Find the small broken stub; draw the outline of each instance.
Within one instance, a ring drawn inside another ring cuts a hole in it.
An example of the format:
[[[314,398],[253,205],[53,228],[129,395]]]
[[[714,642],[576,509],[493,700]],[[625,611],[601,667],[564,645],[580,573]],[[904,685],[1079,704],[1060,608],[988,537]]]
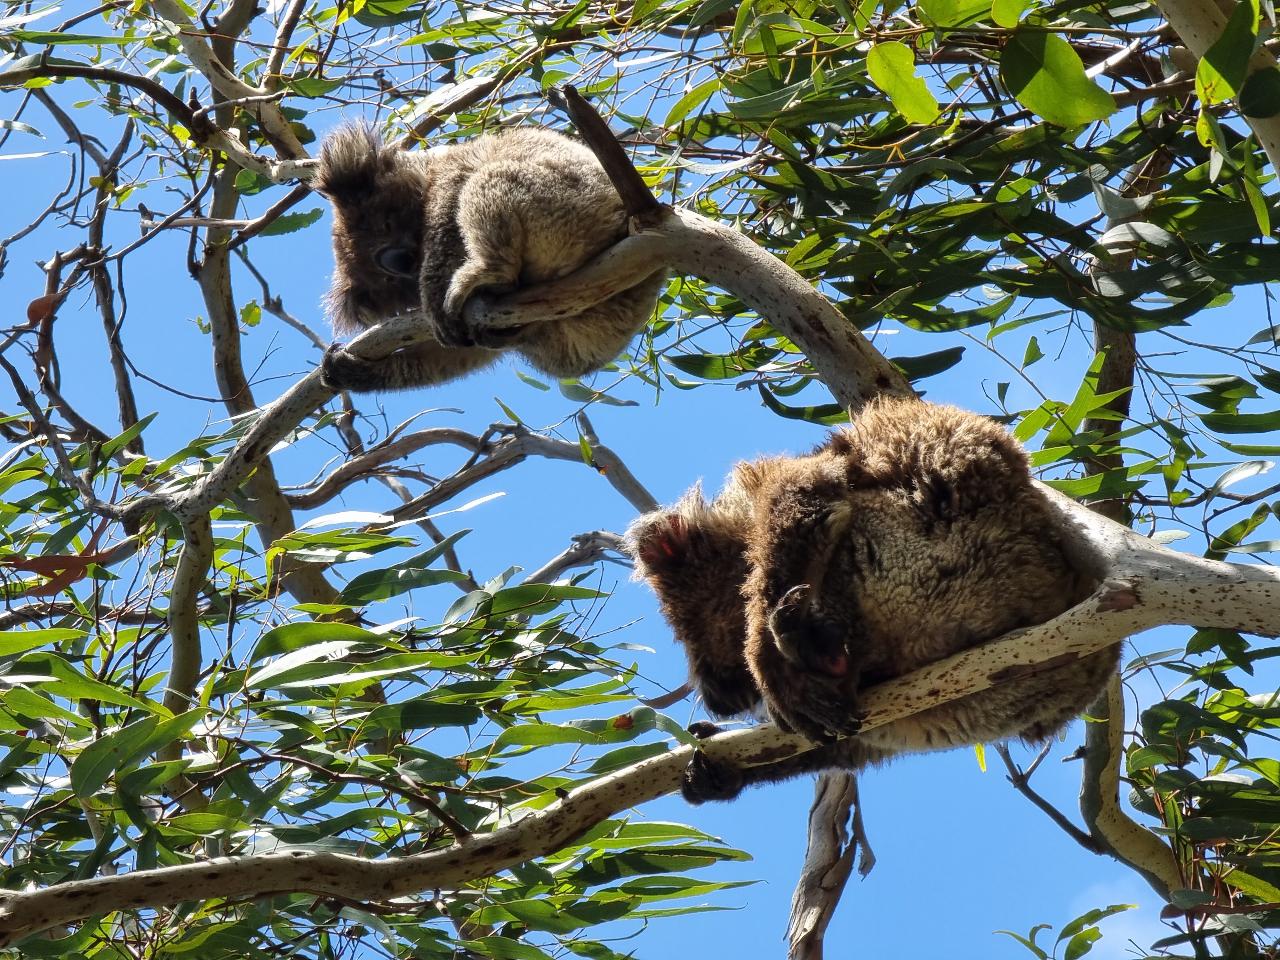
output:
[[[1142,600],[1133,585],[1127,581],[1115,580],[1108,580],[1103,583],[1096,608],[1097,612],[1122,612],[1135,608]]]

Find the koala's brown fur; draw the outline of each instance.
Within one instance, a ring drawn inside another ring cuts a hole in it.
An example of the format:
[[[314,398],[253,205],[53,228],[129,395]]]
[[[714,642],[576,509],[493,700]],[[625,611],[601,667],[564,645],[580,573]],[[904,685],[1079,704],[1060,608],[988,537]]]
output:
[[[1119,647],[949,703],[836,743],[832,738],[857,733],[860,722],[859,691],[1010,631],[1050,619],[1084,597],[1089,588],[1067,563],[1051,508],[1030,479],[1024,452],[999,425],[956,408],[894,398],[873,403],[814,453],[739,464],[721,495],[707,505],[695,488],[677,506],[640,517],[629,533],[638,573],[654,587],[712,713],[723,717],[763,703],[775,723],[827,745],[779,764],[740,771],[699,759],[686,776],[685,795],[695,801],[732,798],[744,783],[779,780],[797,773],[836,766],[855,768],[907,751],[923,751],[1014,737],[1040,742],[1062,728],[1095,696],[1118,665]]]
[[[314,186],[333,202],[335,269],[327,306],[337,333],[351,334],[396,314],[419,314],[435,339],[378,361],[365,361],[335,346],[325,355],[324,377],[333,388],[363,391],[404,388],[444,382],[491,363],[504,348],[518,351],[539,370],[557,377],[581,376],[612,361],[650,318],[665,273],[661,271],[580,315],[485,334],[467,328],[461,313],[468,296],[477,291],[500,292],[565,276],[626,235],[625,215],[620,198],[592,153],[586,147],[548,129],[515,129],[425,151],[408,151],[382,144],[368,127],[355,125],[339,128],[324,141]]]

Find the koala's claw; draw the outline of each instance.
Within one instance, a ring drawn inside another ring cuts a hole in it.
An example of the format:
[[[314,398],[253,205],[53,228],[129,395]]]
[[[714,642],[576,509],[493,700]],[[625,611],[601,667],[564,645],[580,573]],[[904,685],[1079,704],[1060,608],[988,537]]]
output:
[[[326,386],[336,391],[352,390],[358,391],[372,389],[377,376],[377,366],[374,362],[363,359],[347,351],[345,345],[335,342],[327,347],[321,362],[321,379]]]
[[[432,333],[435,339],[445,346],[455,348],[465,348],[477,346],[477,342],[472,332],[465,326],[460,315],[450,314],[432,323]]]
[[[516,326],[486,327],[470,331],[475,344],[492,349],[499,349],[510,348],[526,339],[526,335],[533,325],[527,324]]]
[[[843,678],[849,674],[851,665],[846,645],[846,633],[839,625],[816,614],[811,603],[812,589],[807,583],[791,587],[769,614],[769,627],[777,647],[784,657],[802,670],[835,678]]]

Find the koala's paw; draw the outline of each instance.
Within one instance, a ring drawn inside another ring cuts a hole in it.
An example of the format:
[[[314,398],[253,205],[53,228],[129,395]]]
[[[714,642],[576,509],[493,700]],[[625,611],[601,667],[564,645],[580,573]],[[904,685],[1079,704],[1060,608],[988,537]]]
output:
[[[347,351],[344,345],[334,342],[326,350],[321,363],[321,379],[326,386],[335,391],[367,392],[379,389],[382,385],[383,378],[379,369],[379,362],[362,359]]]
[[[731,717],[753,712],[760,703],[759,691],[748,672],[744,668],[730,672],[705,669],[698,673],[698,688],[706,708],[712,715],[720,717]]]
[[[741,768],[729,762],[713,760],[700,750],[694,755],[684,772],[681,783],[681,794],[688,803],[697,805],[710,801],[727,801],[736,798],[743,788],[744,778]]]
[[[436,326],[441,342],[451,346],[482,346],[495,349],[511,348],[521,342],[529,329],[528,325],[501,327],[473,327],[467,321],[464,310],[468,302],[473,299],[483,302],[489,297],[500,295],[513,289],[500,273],[466,265],[457,271],[451,280],[443,302],[443,314],[437,321]]]
[[[769,627],[776,646],[786,660],[800,669],[838,679],[850,675],[851,666],[847,642],[847,631],[838,624],[820,615],[811,602],[812,588],[807,584],[800,584],[787,591],[769,614]]]
[[[828,743],[840,737],[856,734],[860,730],[865,714],[860,705],[855,675],[839,676],[808,670],[775,654],[753,672],[762,679],[764,701],[770,718],[785,731],[797,733],[817,743]]]
[[[722,732],[722,728],[716,724],[708,721],[696,721],[687,726],[687,731],[699,740],[703,740],[708,739]]]

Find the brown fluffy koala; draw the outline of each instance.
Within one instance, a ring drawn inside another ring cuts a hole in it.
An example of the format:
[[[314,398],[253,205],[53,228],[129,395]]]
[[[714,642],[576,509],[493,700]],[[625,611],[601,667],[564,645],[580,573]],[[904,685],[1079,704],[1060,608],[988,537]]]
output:
[[[639,575],[653,585],[711,711],[721,717],[763,704],[777,724],[825,745],[776,764],[742,770],[698,756],[686,774],[683,792],[692,802],[732,798],[747,783],[776,781],[807,771],[836,767],[858,768],[902,752],[923,751],[1014,737],[1040,742],[1059,730],[1085,707],[1117,667],[1119,647],[936,707],[848,740],[829,741],[859,732],[859,691],[1008,632],[1049,619],[1083,598],[1089,588],[1067,563],[1050,507],[1031,481],[1024,453],[1006,431],[982,417],[951,407],[895,398],[871,404],[812,454],[739,464],[721,495],[707,505],[695,488],[673,508],[646,514],[628,532]]]
[[[435,339],[373,362],[361,359],[335,345],[325,354],[323,372],[326,383],[337,390],[372,391],[442,383],[493,362],[503,348],[518,351],[539,370],[557,377],[581,376],[612,361],[650,318],[665,273],[661,271],[580,315],[523,327],[480,332],[465,327],[462,306],[475,291],[502,292],[564,276],[627,235],[622,202],[592,153],[584,146],[546,129],[516,129],[426,151],[406,151],[382,144],[368,127],[350,124],[335,131],[324,141],[314,187],[333,202],[335,270],[327,305],[336,333],[351,334],[396,314],[419,314]]]

